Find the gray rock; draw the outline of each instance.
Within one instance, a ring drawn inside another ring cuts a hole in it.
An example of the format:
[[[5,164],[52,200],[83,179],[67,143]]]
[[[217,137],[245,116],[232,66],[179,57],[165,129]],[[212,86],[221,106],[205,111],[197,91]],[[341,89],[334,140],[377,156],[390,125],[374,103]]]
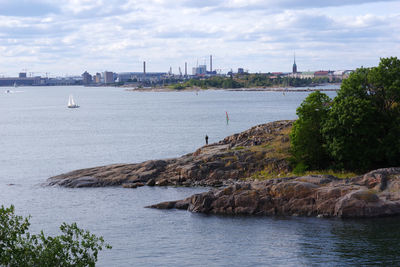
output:
[[[176,201],[168,206],[181,209],[186,209],[193,212],[230,215],[234,214],[247,215],[279,215],[302,216],[331,217],[371,217],[400,215],[400,168],[388,168],[374,171],[362,176],[347,180],[341,180],[334,177],[326,177],[322,176],[314,177],[309,176],[274,179],[267,181],[239,182],[221,189],[214,189],[208,192],[194,195],[182,201]],[[385,181],[386,186],[381,186],[382,181]]]
[[[147,186],[154,186],[155,184],[155,179],[149,179],[146,183]]]

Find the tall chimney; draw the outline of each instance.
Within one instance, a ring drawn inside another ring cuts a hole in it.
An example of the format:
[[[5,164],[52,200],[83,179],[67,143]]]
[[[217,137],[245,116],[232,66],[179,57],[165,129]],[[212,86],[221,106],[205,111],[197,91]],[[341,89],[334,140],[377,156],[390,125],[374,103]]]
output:
[[[213,70],[212,65],[212,55],[210,55],[210,72],[214,71]]]
[[[185,62],[185,77],[187,77],[187,62]]]
[[[143,74],[146,75],[146,63],[147,62],[143,61]]]

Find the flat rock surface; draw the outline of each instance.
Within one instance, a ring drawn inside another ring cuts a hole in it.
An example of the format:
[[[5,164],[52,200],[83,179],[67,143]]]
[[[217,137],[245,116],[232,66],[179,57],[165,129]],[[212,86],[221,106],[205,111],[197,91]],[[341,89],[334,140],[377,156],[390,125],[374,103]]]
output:
[[[386,168],[372,171],[362,176],[346,179],[339,179],[335,177],[326,175],[280,178],[263,181],[239,182],[221,189],[216,189],[203,193],[194,195],[184,200],[165,202],[150,206],[150,208],[169,209],[173,208],[211,214],[240,215],[281,215],[304,216],[335,217],[372,217],[400,215],[400,168]]]

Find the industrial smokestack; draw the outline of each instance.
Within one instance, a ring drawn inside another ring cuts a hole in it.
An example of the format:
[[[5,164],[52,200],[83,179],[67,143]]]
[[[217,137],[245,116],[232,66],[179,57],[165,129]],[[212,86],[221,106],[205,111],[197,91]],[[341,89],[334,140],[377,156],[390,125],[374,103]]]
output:
[[[185,62],[185,77],[187,77],[187,62]]]
[[[146,75],[146,63],[147,62],[143,61],[143,74]]]
[[[212,55],[210,55],[210,72],[212,72],[213,71],[212,66]]]

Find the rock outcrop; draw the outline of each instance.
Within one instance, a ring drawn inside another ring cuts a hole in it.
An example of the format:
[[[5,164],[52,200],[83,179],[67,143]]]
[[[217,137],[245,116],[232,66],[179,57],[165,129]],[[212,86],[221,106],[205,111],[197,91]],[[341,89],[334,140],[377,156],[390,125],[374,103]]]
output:
[[[287,172],[289,167],[286,160],[289,143],[288,135],[292,125],[292,121],[278,121],[256,126],[244,132],[227,137],[220,142],[202,147],[196,151],[178,158],[159,160],[152,160],[136,164],[116,164],[73,171],[68,173],[48,178],[47,185],[57,185],[76,188],[85,187],[122,186],[128,188],[135,188],[143,185],[154,186],[180,185],[185,186],[219,186],[231,184],[240,179],[251,176],[267,168],[278,175],[283,172]]]
[[[204,213],[234,215],[281,215],[304,216],[335,217],[371,217],[395,215],[400,215],[400,168],[387,168],[375,170],[362,176],[347,179],[339,179],[333,176],[324,175],[281,178],[263,181],[239,182],[221,189],[216,189],[203,193],[194,195],[184,200],[165,202],[150,206],[150,208],[169,209],[175,208]]]
[[[143,186],[166,186],[171,185],[224,187],[214,189],[182,200],[162,202],[148,207],[162,209],[182,209],[200,213],[235,215],[280,215],[334,217],[370,217],[400,215],[400,168],[391,168],[379,169],[354,178],[341,179],[328,175],[319,175],[296,177],[284,177],[289,171],[288,159],[289,141],[288,135],[292,126],[292,121],[279,121],[256,126],[244,132],[227,137],[220,142],[202,147],[196,151],[178,158],[159,160],[152,160],[135,164],[116,164],[79,170],[49,178],[46,185],[56,185],[75,188],[86,187],[121,186],[125,188],[135,188]],[[260,181],[255,178],[265,178],[275,178]]]

